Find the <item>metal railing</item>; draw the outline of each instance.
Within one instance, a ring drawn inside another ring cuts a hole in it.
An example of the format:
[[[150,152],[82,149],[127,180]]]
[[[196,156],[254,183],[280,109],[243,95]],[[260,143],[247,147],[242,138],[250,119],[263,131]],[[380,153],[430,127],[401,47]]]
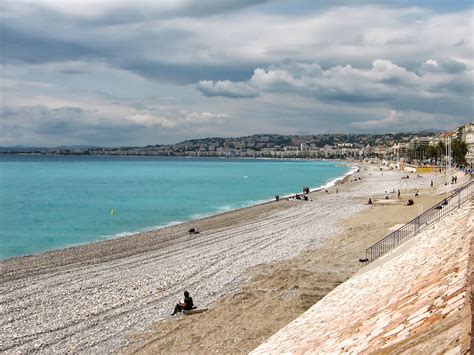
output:
[[[428,226],[441,219],[455,209],[460,207],[464,203],[468,201],[473,197],[474,189],[474,181],[470,181],[470,182],[461,187],[442,201],[429,209],[412,220],[397,230],[396,230],[378,242],[366,249],[366,258],[364,261],[368,263],[373,261],[414,237]]]

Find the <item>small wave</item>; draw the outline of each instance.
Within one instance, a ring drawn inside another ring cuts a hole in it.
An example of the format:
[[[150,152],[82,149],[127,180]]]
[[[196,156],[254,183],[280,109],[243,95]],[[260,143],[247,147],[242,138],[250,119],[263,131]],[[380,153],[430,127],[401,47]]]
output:
[[[335,185],[339,182],[341,181],[348,176],[349,176],[355,173],[358,169],[358,167],[356,166],[352,166],[350,171],[349,171],[342,176],[336,178],[319,187],[320,188],[316,188],[316,190],[326,189],[331,187]]]
[[[121,232],[116,234],[110,235],[105,235],[101,236],[99,240],[104,240],[115,239],[123,237],[126,237],[134,235],[141,233],[147,232],[160,229],[179,224],[185,222],[183,221],[173,221],[168,223],[160,225],[152,226],[144,228],[141,229],[136,231],[130,232]]]

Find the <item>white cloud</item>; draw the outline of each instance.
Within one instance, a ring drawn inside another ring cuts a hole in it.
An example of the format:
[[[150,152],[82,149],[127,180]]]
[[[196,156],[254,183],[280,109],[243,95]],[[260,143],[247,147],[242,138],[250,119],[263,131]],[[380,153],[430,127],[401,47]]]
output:
[[[394,110],[385,118],[380,120],[371,120],[360,122],[353,122],[352,125],[354,127],[366,130],[370,130],[382,128],[397,127],[400,123],[401,114]]]
[[[208,112],[196,113],[198,112],[193,112],[189,114],[186,114],[182,120],[183,122],[193,124],[199,124],[216,123],[221,124],[228,120],[230,118],[229,115],[220,113],[217,114]]]
[[[176,126],[176,123],[168,119],[161,117],[156,116],[146,113],[137,113],[126,117],[128,120],[136,124],[141,125],[148,127],[159,126],[165,128],[172,128]]]
[[[469,84],[473,72],[468,72],[463,64],[451,59],[428,60],[421,65],[419,70],[411,71],[386,59],[375,59],[371,68],[355,68],[350,65],[342,66],[338,65],[324,70],[317,62],[299,62],[287,60],[277,65],[273,65],[266,68],[257,68],[248,82],[238,83],[226,82],[226,87],[233,87],[233,84],[244,85],[260,92],[291,93],[312,97],[318,100],[327,100],[351,103],[360,102],[412,102],[416,98],[420,99],[419,105],[423,105],[423,100],[453,96],[469,96],[473,94],[474,88]],[[427,70],[426,65],[433,66],[436,61],[438,70]]]

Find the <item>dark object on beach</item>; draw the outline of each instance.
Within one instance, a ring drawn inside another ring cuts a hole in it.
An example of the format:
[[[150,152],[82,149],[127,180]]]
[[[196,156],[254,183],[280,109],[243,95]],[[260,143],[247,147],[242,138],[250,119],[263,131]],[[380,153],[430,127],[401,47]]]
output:
[[[398,190],[397,195],[398,198],[400,198],[400,190]]]
[[[415,202],[411,199],[409,199],[406,205],[409,206],[413,205],[414,203]]]
[[[361,258],[360,257],[359,262],[363,262],[364,263],[368,262],[368,258]]]
[[[372,198],[369,198],[368,203],[368,205],[372,205],[373,203],[371,199]]]
[[[301,200],[301,197],[298,193],[295,197],[296,199]]]
[[[419,193],[418,190],[416,190],[415,195],[415,197],[419,197]]]
[[[193,303],[193,299],[190,296],[188,291],[184,291],[184,298],[183,302],[178,302],[175,307],[173,313],[170,315],[174,315],[179,312],[185,311],[189,311],[196,308]]]
[[[303,200],[308,201],[308,196],[304,195],[303,198]]]
[[[327,193],[329,193],[329,191],[327,190],[324,191]]]
[[[275,198],[276,201],[279,201],[280,198],[279,195],[276,195]]]
[[[190,229],[189,229],[188,233],[191,234],[197,234],[201,233],[195,228],[192,228]]]
[[[433,183],[434,184],[432,180],[431,181],[430,186],[433,187]]]

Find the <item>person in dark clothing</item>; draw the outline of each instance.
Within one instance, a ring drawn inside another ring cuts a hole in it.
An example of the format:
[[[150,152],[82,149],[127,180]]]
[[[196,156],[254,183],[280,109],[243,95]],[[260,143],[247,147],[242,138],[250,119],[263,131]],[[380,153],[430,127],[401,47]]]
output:
[[[184,310],[192,310],[194,307],[193,300],[190,296],[188,291],[184,291],[184,298],[183,302],[178,302],[175,307],[173,313],[170,315],[175,315],[176,313],[181,312]]]

